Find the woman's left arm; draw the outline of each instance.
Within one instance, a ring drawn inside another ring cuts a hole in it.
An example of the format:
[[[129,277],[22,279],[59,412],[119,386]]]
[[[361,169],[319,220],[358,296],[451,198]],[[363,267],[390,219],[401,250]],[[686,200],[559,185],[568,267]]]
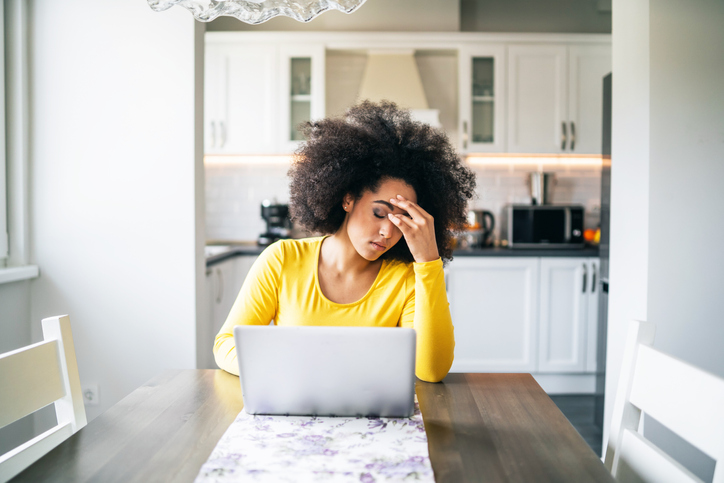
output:
[[[415,328],[417,336],[416,365],[416,374],[419,379],[429,382],[438,382],[446,376],[452,364],[454,356],[454,333],[445,286],[443,264],[438,252],[434,232],[434,220],[428,213],[416,204],[398,195],[398,199],[390,199],[391,203],[407,211],[410,216],[389,214],[389,218],[402,232],[414,258],[414,292],[406,302],[401,322],[402,326]]]
[[[414,291],[407,301],[402,315],[401,326],[414,328],[417,334],[416,365],[416,374],[419,379],[429,382],[439,382],[446,376],[453,362],[455,345],[453,328],[446,291],[442,261],[439,257],[436,261],[421,263],[414,263]]]

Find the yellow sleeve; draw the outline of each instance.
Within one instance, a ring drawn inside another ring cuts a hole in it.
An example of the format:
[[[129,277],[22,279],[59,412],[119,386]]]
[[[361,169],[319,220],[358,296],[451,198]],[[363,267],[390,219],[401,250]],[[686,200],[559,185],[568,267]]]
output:
[[[419,379],[429,382],[439,382],[446,376],[453,362],[455,345],[453,327],[447,298],[442,260],[438,259],[430,262],[420,263],[413,263],[414,273],[414,290],[406,301],[400,325],[404,327],[411,327],[415,329],[417,338],[416,359],[416,374]]]
[[[266,248],[253,264],[232,307],[226,320],[216,337],[213,350],[215,361],[220,368],[230,373],[238,375],[238,367],[233,330],[236,325],[268,325],[275,317],[278,305],[278,289],[283,260],[283,251],[280,243],[275,243]]]

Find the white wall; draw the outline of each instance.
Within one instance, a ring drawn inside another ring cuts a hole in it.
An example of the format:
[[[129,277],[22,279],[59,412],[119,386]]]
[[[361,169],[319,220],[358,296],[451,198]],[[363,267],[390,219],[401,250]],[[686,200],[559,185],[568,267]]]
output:
[[[724,378],[724,318],[721,299],[724,292],[724,255],[720,248],[724,239],[724,191],[721,184],[724,173],[724,3],[720,0],[693,0],[683,3],[673,0],[659,0],[650,2],[650,114],[650,182],[649,217],[648,318],[657,325],[655,347]],[[645,433],[663,449],[681,456],[681,461],[705,481],[710,481],[714,470],[713,461],[675,441],[647,420]]]
[[[82,384],[99,384],[101,406],[87,408],[90,419],[166,368],[195,368],[196,281],[202,279],[198,238],[199,177],[195,174],[201,165],[198,100],[196,44],[202,34],[187,11],[179,8],[155,14],[144,1],[65,0],[61,2],[35,0],[30,3],[31,97],[30,163],[31,167],[31,259],[40,266],[41,276],[31,284],[33,340],[41,339],[39,321],[46,316],[70,313]]]
[[[724,178],[724,31],[724,3],[717,0],[694,0],[683,3],[672,0],[629,0],[613,2],[613,109],[611,290],[608,343],[606,416],[610,416],[620,363],[622,331],[631,318],[642,318],[657,324],[655,347],[724,378],[724,326],[721,313],[721,297],[724,292],[724,254],[718,249],[724,236],[721,211],[724,203],[720,180]],[[645,431],[659,446],[668,451],[705,481],[712,479],[713,463],[664,431],[653,421],[647,420]]]
[[[649,193],[649,17],[648,0],[615,0],[613,6],[612,57],[612,125],[610,242],[609,295],[604,427],[604,442],[607,441],[608,428],[620,370],[624,338],[628,322],[633,319],[647,320],[648,255],[649,243],[648,223]]]

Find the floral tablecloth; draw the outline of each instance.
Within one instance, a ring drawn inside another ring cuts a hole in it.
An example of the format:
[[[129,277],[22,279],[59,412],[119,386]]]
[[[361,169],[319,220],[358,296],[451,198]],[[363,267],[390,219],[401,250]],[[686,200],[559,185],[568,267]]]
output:
[[[321,481],[370,483],[375,482],[410,481],[435,482],[429,458],[426,435],[419,407],[415,402],[415,412],[412,418],[367,418],[276,416],[254,416],[242,411],[222,437],[197,477],[195,483],[246,481],[253,482],[317,482]]]

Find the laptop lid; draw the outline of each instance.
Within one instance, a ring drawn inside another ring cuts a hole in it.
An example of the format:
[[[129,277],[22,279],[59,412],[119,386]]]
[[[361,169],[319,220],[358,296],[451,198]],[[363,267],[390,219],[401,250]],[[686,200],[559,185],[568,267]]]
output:
[[[414,410],[415,358],[416,339],[414,330],[406,328],[332,327],[318,327],[235,326],[234,331],[241,386],[245,409],[250,414],[405,417],[411,416]]]

